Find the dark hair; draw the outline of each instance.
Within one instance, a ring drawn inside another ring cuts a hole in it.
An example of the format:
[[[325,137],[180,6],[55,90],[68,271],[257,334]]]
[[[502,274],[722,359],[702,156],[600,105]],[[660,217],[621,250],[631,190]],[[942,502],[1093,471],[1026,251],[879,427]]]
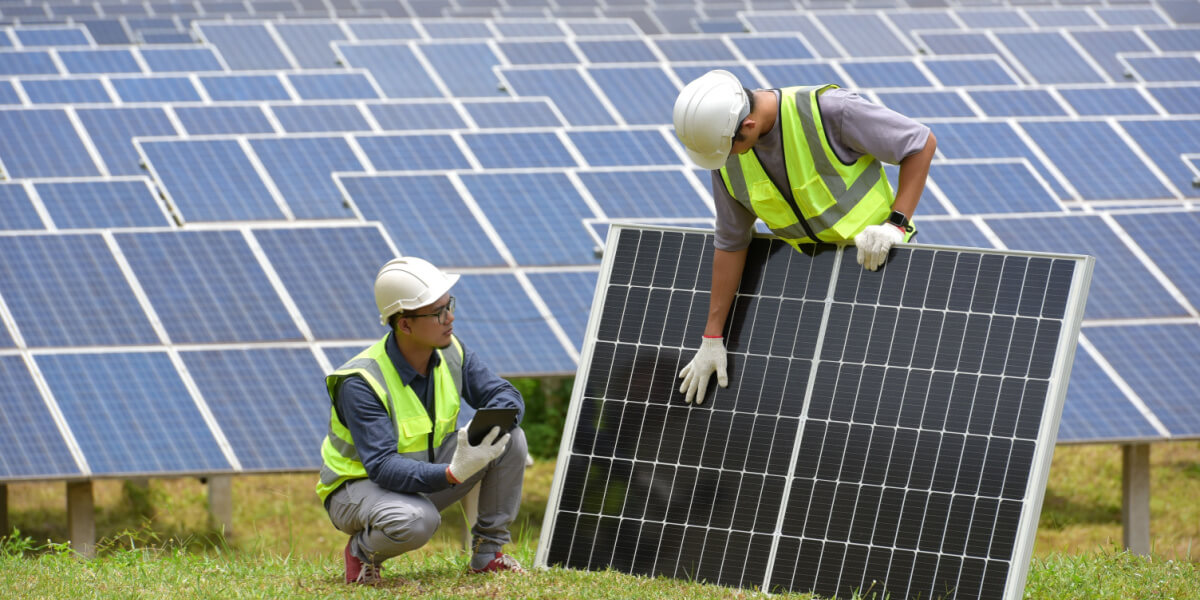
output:
[[[755,100],[754,93],[747,88],[743,87],[743,90],[747,97],[749,106],[749,111],[752,113],[755,107]],[[734,143],[741,142],[744,138],[741,129],[742,122],[739,122],[735,130],[733,140]]]

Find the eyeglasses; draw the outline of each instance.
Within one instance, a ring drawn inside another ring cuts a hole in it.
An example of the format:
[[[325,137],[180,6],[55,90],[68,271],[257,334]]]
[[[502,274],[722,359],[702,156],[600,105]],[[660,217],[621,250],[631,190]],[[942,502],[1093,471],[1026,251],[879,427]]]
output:
[[[453,315],[456,307],[456,300],[454,296],[450,296],[449,301],[434,312],[421,314],[413,314],[403,315],[403,318],[411,318],[436,317],[439,324],[446,325],[447,315]]]

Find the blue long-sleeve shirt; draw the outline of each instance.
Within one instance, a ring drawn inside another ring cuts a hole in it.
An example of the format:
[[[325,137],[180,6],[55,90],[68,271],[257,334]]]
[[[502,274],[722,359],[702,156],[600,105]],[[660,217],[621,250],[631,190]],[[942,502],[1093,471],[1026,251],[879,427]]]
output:
[[[371,481],[386,489],[401,493],[433,492],[450,487],[445,474],[446,464],[434,464],[404,457],[397,453],[397,433],[387,411],[364,378],[354,376],[344,379],[337,390],[335,406],[339,417],[349,430],[360,458]],[[463,401],[472,408],[518,408],[518,424],[524,416],[523,398],[511,384],[494,373],[464,344],[462,388],[460,392]],[[411,388],[428,410],[433,405],[435,389],[431,377],[441,360],[437,351],[432,354],[428,368],[429,376],[420,375],[408,362],[399,350],[393,333],[386,338],[386,351],[402,382]]]

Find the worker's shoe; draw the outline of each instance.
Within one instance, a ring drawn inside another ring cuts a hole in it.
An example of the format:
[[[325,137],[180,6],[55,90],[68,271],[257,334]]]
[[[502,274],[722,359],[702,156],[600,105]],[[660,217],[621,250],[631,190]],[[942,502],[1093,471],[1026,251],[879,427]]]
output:
[[[481,568],[471,568],[470,573],[511,572],[525,574],[526,572],[515,558],[497,551],[493,558]]]
[[[365,563],[352,554],[349,542],[344,550],[345,566],[345,581],[348,583],[355,583],[369,585],[374,585],[381,582],[380,568],[371,563]]]

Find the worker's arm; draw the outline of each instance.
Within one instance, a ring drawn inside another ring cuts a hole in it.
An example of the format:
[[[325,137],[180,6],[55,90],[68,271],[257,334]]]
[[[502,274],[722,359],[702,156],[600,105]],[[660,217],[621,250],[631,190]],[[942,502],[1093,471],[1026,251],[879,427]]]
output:
[[[746,260],[748,249],[744,249],[736,251],[727,251],[714,248],[714,252],[712,264],[712,281],[708,317],[704,333],[705,337],[721,337],[727,317],[741,279]]]
[[[924,189],[932,160],[936,152],[937,143],[934,134],[930,132],[924,147],[920,150],[906,157],[899,162],[898,184],[893,209],[902,213],[911,220]]]

